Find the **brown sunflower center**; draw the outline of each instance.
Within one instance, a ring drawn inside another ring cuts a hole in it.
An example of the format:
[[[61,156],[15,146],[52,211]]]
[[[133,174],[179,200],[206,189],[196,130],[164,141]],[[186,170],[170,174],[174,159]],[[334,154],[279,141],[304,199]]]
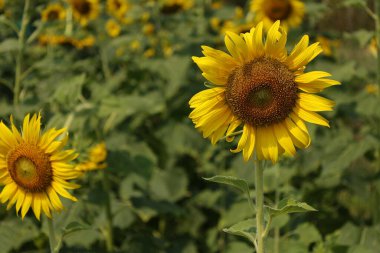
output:
[[[74,8],[82,15],[88,15],[91,11],[91,3],[86,0],[78,0],[74,2]]]
[[[59,18],[59,14],[58,10],[51,10],[48,14],[47,16],[48,20],[57,20]]]
[[[292,111],[296,103],[298,97],[297,90],[297,86],[294,80],[294,74],[283,64],[277,60],[265,57],[260,57],[235,69],[230,75],[227,82],[226,93],[226,101],[233,113],[243,121],[253,126],[268,126],[283,121]]]
[[[165,5],[162,7],[161,11],[163,14],[167,14],[168,15],[176,13],[182,10],[183,8],[184,7],[180,4],[176,3],[175,4]]]
[[[21,187],[26,191],[31,192],[41,192],[45,190],[51,184],[52,178],[52,170],[50,160],[50,156],[40,149],[37,145],[24,142],[19,144],[14,150],[9,153],[7,158],[8,168],[10,175],[16,184]]]
[[[292,7],[289,1],[287,0],[273,0],[267,2],[264,8],[264,11],[269,18],[273,21],[282,20],[287,19],[291,13],[292,9]]]

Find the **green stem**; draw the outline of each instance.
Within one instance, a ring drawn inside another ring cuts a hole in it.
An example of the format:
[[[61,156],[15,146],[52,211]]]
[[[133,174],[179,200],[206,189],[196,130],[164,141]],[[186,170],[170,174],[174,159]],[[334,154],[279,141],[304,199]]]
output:
[[[69,5],[67,9],[66,20],[65,35],[70,37],[71,35],[72,37],[73,29],[73,12],[72,7],[69,3]]]
[[[48,218],[47,220],[48,224],[49,234],[50,252],[53,253],[57,253],[59,252],[59,248],[57,247],[57,243],[56,236],[55,232],[52,218]]]
[[[263,183],[263,168],[261,162],[257,160],[257,157],[255,160],[255,174],[256,196],[256,213],[257,233],[256,237],[257,243],[257,253],[264,253],[264,223],[263,202],[264,198]]]
[[[18,34],[18,52],[16,60],[15,78],[14,91],[14,101],[13,99],[14,105],[18,105],[19,103],[19,99],[21,87],[21,74],[23,57],[25,41],[25,35],[26,29],[28,22],[28,13],[30,2],[30,0],[25,0],[25,3],[22,17],[21,28]]]
[[[280,186],[279,182],[280,176],[280,168],[278,167],[276,167],[276,185],[277,183],[275,194],[275,204],[277,209],[280,199],[280,189],[279,191]],[[276,226],[274,229],[274,253],[280,253],[279,247],[280,245],[280,230],[279,226]]]
[[[114,251],[113,238],[113,225],[112,227],[113,220],[111,207],[110,190],[110,185],[107,173],[106,174],[103,170],[102,172],[103,176],[103,185],[104,189],[108,194],[106,199],[105,208],[107,220],[107,223],[105,233],[106,246],[107,252],[112,252]]]
[[[375,18],[376,26],[376,31],[377,47],[378,51],[377,64],[377,83],[380,87],[380,56],[379,52],[380,48],[380,1],[375,1],[376,15],[376,20]]]

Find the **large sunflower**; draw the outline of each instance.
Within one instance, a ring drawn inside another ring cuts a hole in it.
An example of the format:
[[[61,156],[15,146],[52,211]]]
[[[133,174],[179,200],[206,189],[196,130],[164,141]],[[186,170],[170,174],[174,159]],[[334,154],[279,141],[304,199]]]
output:
[[[301,24],[304,14],[305,10],[304,3],[299,0],[252,0],[250,9],[255,15],[255,19],[256,23],[263,21],[265,30],[268,30],[275,21],[280,20],[282,24],[282,26],[286,31],[290,27],[296,27]]]
[[[97,0],[68,0],[73,10],[73,14],[75,18],[82,26],[86,26],[90,20],[93,20],[97,18],[99,14],[99,1]]]
[[[131,9],[131,4],[127,1],[129,0],[107,0],[107,10],[109,13],[110,14],[115,17],[119,20],[124,20],[125,18],[126,13]]]
[[[295,147],[306,148],[310,143],[309,133],[304,121],[329,127],[328,121],[315,112],[322,111],[331,111],[335,102],[313,94],[320,91],[327,87],[340,83],[327,78],[331,74],[321,71],[315,71],[304,73],[305,66],[318,55],[322,50],[317,42],[309,46],[309,37],[305,34],[289,55],[285,47],[288,34],[280,27],[280,21],[276,21],[269,30],[264,44],[262,33],[263,23],[259,23],[256,27],[241,36],[231,32],[227,32],[225,39],[226,46],[231,55],[203,45],[203,57],[192,57],[195,62],[203,72],[203,76],[211,83],[212,88],[202,91],[193,96],[189,103],[193,110],[189,116],[205,138],[210,138],[213,144],[226,136],[227,141],[231,141],[239,132],[234,131],[242,126],[242,133],[237,148],[230,151],[235,152],[242,151],[244,159],[249,160],[255,150],[258,159],[269,159],[276,162],[280,154],[286,153],[292,156],[296,153]]]
[[[41,115],[34,115],[31,119],[29,114],[24,118],[23,127],[21,133],[16,129],[11,116],[11,127],[9,128],[2,122],[0,122],[0,182],[5,185],[0,194],[0,199],[2,203],[8,202],[7,209],[11,208],[15,203],[17,214],[21,209],[21,216],[24,217],[30,208],[32,208],[37,219],[40,219],[41,210],[49,217],[51,217],[51,210],[56,211],[62,210],[63,206],[59,196],[60,195],[73,201],[78,200],[65,189],[76,189],[78,185],[67,182],[67,180],[76,178],[79,174],[69,162],[78,157],[74,150],[62,150],[67,143],[68,137],[65,129],[50,129],[41,135],[40,131],[41,119]],[[56,139],[63,135],[63,139]]]

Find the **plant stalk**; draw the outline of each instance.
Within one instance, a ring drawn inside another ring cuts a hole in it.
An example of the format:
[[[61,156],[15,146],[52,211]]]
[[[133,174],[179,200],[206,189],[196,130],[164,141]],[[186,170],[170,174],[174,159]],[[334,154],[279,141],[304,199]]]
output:
[[[49,236],[50,252],[53,253],[57,253],[59,252],[59,248],[57,247],[57,243],[56,236],[55,232],[52,218],[47,218],[49,232]]]
[[[21,87],[21,76],[23,57],[25,45],[25,35],[26,29],[28,22],[29,17],[28,16],[28,12],[30,4],[30,0],[25,0],[25,3],[23,11],[21,24],[21,28],[18,34],[18,51],[16,59],[15,76],[14,91],[14,95],[13,93],[14,98],[13,101],[14,105],[18,105],[19,103],[19,99]]]
[[[105,237],[106,245],[107,252],[112,252],[114,251],[113,238],[113,225],[112,227],[113,221],[111,206],[110,191],[111,190],[107,173],[104,173],[104,171],[102,171],[103,177],[103,184],[104,190],[108,193],[107,196],[106,200],[105,207],[107,222],[105,233]]]
[[[380,52],[379,54],[380,46],[380,1],[375,1],[375,7],[376,17],[375,21],[376,25],[376,31],[377,49],[377,83],[380,87]]]
[[[255,175],[256,197],[256,219],[257,233],[256,237],[257,243],[257,253],[264,253],[264,222],[263,203],[264,199],[263,182],[263,167],[261,162],[256,158],[255,161]]]

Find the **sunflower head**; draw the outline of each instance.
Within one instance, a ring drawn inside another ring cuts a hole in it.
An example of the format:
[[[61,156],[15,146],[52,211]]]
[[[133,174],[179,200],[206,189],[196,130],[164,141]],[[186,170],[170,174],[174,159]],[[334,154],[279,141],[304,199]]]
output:
[[[296,27],[300,25],[302,21],[304,14],[305,10],[304,3],[299,0],[251,0],[251,5],[250,10],[254,13],[255,17],[255,22],[257,23],[262,21],[264,24],[264,28],[268,30],[275,21],[280,20],[284,29],[286,30],[290,27]]]
[[[65,129],[50,129],[41,135],[41,116],[35,114],[31,119],[28,114],[24,119],[23,125],[21,133],[15,126],[11,116],[11,125],[9,128],[2,122],[0,122],[0,182],[5,185],[0,194],[0,199],[2,203],[8,202],[7,210],[15,204],[17,214],[21,209],[21,216],[24,217],[30,208],[32,208],[37,219],[40,219],[41,211],[45,213],[48,217],[51,217],[51,211],[61,211],[63,208],[59,195],[72,200],[76,202],[76,198],[69,193],[66,189],[74,189],[79,186],[66,181],[78,177],[79,173],[74,170],[74,166],[71,163],[77,156],[74,150],[63,150],[68,140],[68,136]]]
[[[120,26],[115,20],[111,19],[107,21],[105,26],[107,34],[111,37],[115,37],[119,36],[120,32],[121,32],[121,28]]]
[[[97,0],[67,0],[70,4],[73,11],[74,18],[83,26],[86,26],[89,22],[89,21],[93,20],[97,18],[99,14],[99,1]]]
[[[103,142],[100,143],[95,145],[96,146],[91,147],[88,153],[88,159],[83,162],[77,165],[75,169],[81,172],[89,171],[94,170],[101,169],[105,169],[107,166],[106,162],[107,154],[106,144]]]
[[[49,5],[42,11],[41,16],[42,21],[46,22],[48,21],[52,21],[61,20],[65,19],[66,13],[65,9],[64,8],[61,4],[55,3],[56,4],[51,4]]]
[[[161,13],[166,14],[164,15],[169,15],[173,14],[190,9],[193,5],[193,0],[166,0],[161,8]]]
[[[108,13],[119,20],[123,20],[124,19],[127,12],[131,9],[131,4],[127,1],[129,0],[107,0],[107,9]]]
[[[249,160],[255,152],[258,159],[268,159],[275,163],[280,155],[285,154],[293,156],[297,153],[295,147],[302,148],[308,147],[311,141],[304,121],[329,127],[328,121],[315,112],[332,110],[334,102],[314,94],[330,86],[339,84],[339,82],[326,78],[331,74],[321,71],[304,72],[307,64],[317,56],[322,50],[317,42],[309,46],[309,38],[306,34],[289,54],[286,49],[287,34],[280,26],[280,21],[276,21],[269,29],[265,42],[263,42],[263,22],[240,36],[232,32],[227,32],[225,39],[226,46],[230,54],[206,46],[202,46],[204,57],[193,57],[194,61],[203,72],[203,76],[211,83],[211,88],[200,92],[193,96],[189,103],[193,110],[189,116],[205,138],[210,138],[213,144],[224,137],[228,141],[232,141],[234,137],[242,133],[236,149],[230,151],[235,152],[242,151],[244,159]]]

